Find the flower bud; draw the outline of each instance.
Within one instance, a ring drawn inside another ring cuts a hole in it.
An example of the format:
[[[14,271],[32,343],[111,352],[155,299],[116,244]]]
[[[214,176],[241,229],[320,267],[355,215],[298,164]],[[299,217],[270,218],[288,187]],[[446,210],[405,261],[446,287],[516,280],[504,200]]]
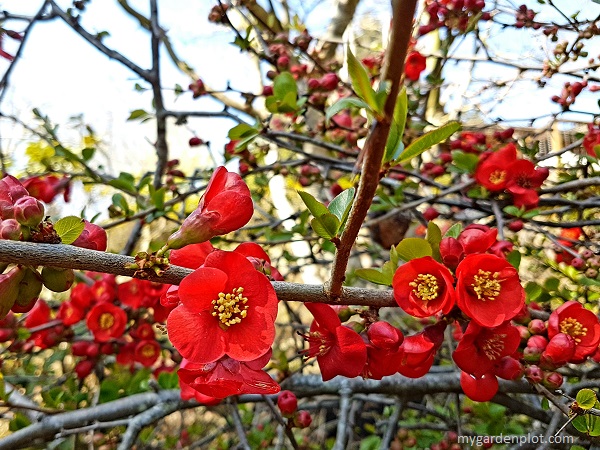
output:
[[[0,239],[13,240],[19,240],[21,237],[21,227],[19,223],[14,219],[5,219],[0,222]]]
[[[546,347],[548,345],[548,341],[544,336],[538,335],[534,335],[529,338],[527,342],[527,347],[531,348],[535,348],[540,350],[543,351]]]
[[[454,271],[460,262],[464,257],[464,251],[463,247],[458,240],[452,237],[446,237],[441,240],[440,245],[440,252],[443,264]]]
[[[46,266],[42,270],[41,275],[44,286],[54,292],[64,292],[71,288],[74,282],[75,276],[73,269],[65,269]]]
[[[544,378],[542,382],[544,386],[551,390],[555,390],[560,388],[563,383],[563,376],[557,372],[552,371],[544,373]]]
[[[573,358],[576,348],[575,340],[569,335],[564,333],[558,333],[551,338],[547,346],[541,356],[541,365],[548,368],[555,368],[563,365]]]
[[[17,266],[10,270],[8,273],[0,275],[0,319],[3,319],[9,312],[16,300],[19,292],[19,284],[24,275],[24,270]]]
[[[24,196],[15,202],[13,210],[14,210],[15,218],[21,225],[32,227],[36,227],[44,219],[45,209],[42,203],[32,196]]]
[[[18,307],[22,308],[26,311],[30,309],[37,300],[42,288],[42,284],[40,278],[40,274],[36,271],[28,268],[24,270],[24,275],[19,284],[19,291],[15,303]]]
[[[543,379],[543,371],[538,366],[534,365],[529,365],[525,370],[525,377],[529,379],[530,381],[534,383],[538,383],[542,381]]]
[[[283,390],[279,395],[277,400],[277,404],[281,412],[284,417],[292,417],[297,410],[297,398],[294,393],[288,390]]]
[[[303,429],[309,427],[312,422],[312,418],[309,412],[305,410],[300,410],[294,418],[294,425],[299,428]]]
[[[391,350],[396,351],[404,339],[402,332],[387,322],[383,321],[379,321],[372,324],[367,331],[367,335],[372,345],[380,349]]]
[[[80,235],[71,245],[83,248],[100,251],[105,251],[107,247],[107,236],[106,232],[103,228],[88,221],[84,220],[85,225],[84,229]]]
[[[83,379],[89,375],[93,370],[95,365],[94,361],[87,359],[78,362],[74,370],[77,375],[79,379]]]
[[[520,379],[524,372],[524,369],[521,363],[517,360],[509,356],[502,358],[494,368],[494,374],[499,377],[503,379],[510,380],[515,380]]]

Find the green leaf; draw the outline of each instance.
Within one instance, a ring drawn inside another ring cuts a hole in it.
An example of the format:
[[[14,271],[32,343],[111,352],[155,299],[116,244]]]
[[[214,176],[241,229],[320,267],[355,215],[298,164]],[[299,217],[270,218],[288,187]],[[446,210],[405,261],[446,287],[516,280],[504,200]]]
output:
[[[576,396],[576,401],[578,405],[581,409],[587,410],[593,408],[598,400],[594,391],[588,388],[584,388],[579,391]]]
[[[340,111],[354,107],[355,108],[365,108],[370,111],[370,106],[362,100],[357,98],[351,97],[347,97],[341,99],[328,108],[326,112],[326,122],[328,125],[332,117]]]
[[[457,122],[450,122],[435,130],[431,131],[420,137],[409,145],[400,156],[398,163],[400,164],[404,164],[433,146],[442,142],[448,138],[457,131],[461,129],[461,125]]]
[[[355,190],[356,189],[352,187],[343,191],[334,198],[330,203],[327,209],[338,218],[341,224],[343,224],[347,218],[353,202]]]
[[[326,206],[321,203],[309,193],[305,191],[297,191],[303,201],[307,207],[309,211],[313,214],[314,218],[326,214],[330,213]]]
[[[503,211],[507,214],[517,217],[521,217],[523,213],[523,209],[521,209],[513,205],[509,205],[505,207],[504,206]]]
[[[96,149],[95,148],[91,148],[87,147],[82,150],[82,157],[84,161],[88,161],[92,159],[95,153]]]
[[[536,283],[534,282],[530,282],[526,284],[525,289],[526,294],[527,298],[529,301],[533,301],[537,299],[543,292],[542,287]]]
[[[439,249],[441,240],[442,240],[442,236],[440,228],[432,221],[428,222],[428,226],[426,238],[432,249],[432,257],[438,261],[441,261],[441,257]]]
[[[407,262],[413,259],[420,258],[426,256],[432,256],[433,253],[431,245],[425,239],[419,238],[405,238],[395,247],[399,257],[403,260]]]
[[[378,104],[375,92],[371,85],[370,79],[368,73],[362,64],[356,58],[351,51],[349,45],[347,48],[347,58],[348,72],[351,79],[353,89],[357,96],[366,102],[370,107],[370,109],[377,113],[381,113],[383,111],[378,110]]]
[[[518,250],[514,250],[509,253],[506,256],[507,261],[516,269],[517,269],[518,271],[521,260],[521,254]]]
[[[128,117],[127,121],[130,121],[140,119],[144,119],[150,117],[149,113],[142,109],[138,109],[131,112],[129,117]]]
[[[557,277],[552,277],[545,280],[544,284],[544,288],[549,291],[554,291],[558,290],[560,282],[560,281]]]
[[[336,236],[340,225],[338,218],[334,215],[330,213],[326,213],[318,217],[313,218],[311,221],[311,225],[314,230],[319,236],[327,239],[331,239]]]
[[[166,187],[162,186],[164,187],[162,187],[151,194],[152,200],[156,208],[160,211],[164,210],[165,201]]]
[[[374,268],[363,268],[357,269],[354,272],[355,275],[367,281],[380,285],[391,286],[393,277],[393,274],[391,278],[388,274],[381,273],[383,272],[379,270]]]
[[[398,158],[404,148],[402,140],[406,122],[408,107],[408,100],[405,87],[404,86],[397,98],[394,111],[393,119],[387,141],[383,162],[386,163]]]
[[[521,215],[521,217],[527,219],[531,219],[538,215],[540,212],[540,210],[538,209],[531,209],[533,210],[529,210]]]
[[[282,101],[292,93],[294,100],[295,105],[298,90],[296,82],[294,78],[290,72],[283,72],[275,77],[273,84],[273,96],[277,99]]]
[[[380,437],[375,435],[371,435],[362,440],[360,444],[359,450],[377,450],[380,448],[381,444],[381,439]]]
[[[239,140],[243,138],[246,138],[250,136],[255,136],[260,132],[256,128],[249,125],[245,123],[241,123],[229,130],[228,137],[232,140]]]
[[[572,424],[577,430],[590,436],[600,436],[600,417],[590,414],[585,414],[579,416],[573,420]]]
[[[135,180],[133,176],[129,173],[121,172],[118,178],[109,181],[108,184],[116,188],[133,193],[136,193],[135,184],[134,185]]]
[[[99,398],[99,403],[104,403],[112,401],[118,399],[120,396],[120,388],[117,383],[113,379],[107,378],[101,382]]]
[[[546,411],[550,409],[549,402],[547,398],[545,397],[543,397],[541,402],[541,406],[542,410],[546,410]]]
[[[462,230],[462,224],[458,223],[456,223],[449,228],[444,235],[444,237],[449,237],[458,238]]]
[[[84,229],[85,225],[84,221],[80,218],[75,216],[67,216],[59,220],[54,224],[54,228],[60,237],[63,244],[72,244],[80,235]]]
[[[19,412],[15,412],[14,415],[13,419],[9,422],[9,430],[13,432],[17,431],[26,427],[30,425],[31,421],[23,414]]]
[[[467,173],[473,173],[475,170],[479,162],[479,156],[471,153],[464,152],[460,150],[456,150],[452,152],[452,157],[454,165],[458,168]]]

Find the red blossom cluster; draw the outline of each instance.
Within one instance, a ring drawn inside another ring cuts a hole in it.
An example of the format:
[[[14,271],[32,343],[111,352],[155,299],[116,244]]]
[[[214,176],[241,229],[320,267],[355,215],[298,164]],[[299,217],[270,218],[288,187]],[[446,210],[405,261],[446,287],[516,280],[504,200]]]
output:
[[[511,143],[496,151],[483,153],[475,171],[475,178],[479,184],[492,193],[508,192],[512,197],[512,201],[515,206],[530,209],[537,206],[539,199],[537,190],[549,175],[549,170],[544,167],[536,167],[531,161],[517,158],[517,147]]]
[[[600,155],[600,125],[595,125],[589,122],[588,127],[588,133],[584,136],[583,145],[588,155],[597,159]]]
[[[425,8],[429,16],[428,23],[419,27],[419,35],[421,36],[440,28],[446,27],[450,30],[455,30],[461,33],[466,32],[469,26],[476,20],[490,20],[491,16],[489,12],[482,12],[485,5],[485,0],[427,0]]]

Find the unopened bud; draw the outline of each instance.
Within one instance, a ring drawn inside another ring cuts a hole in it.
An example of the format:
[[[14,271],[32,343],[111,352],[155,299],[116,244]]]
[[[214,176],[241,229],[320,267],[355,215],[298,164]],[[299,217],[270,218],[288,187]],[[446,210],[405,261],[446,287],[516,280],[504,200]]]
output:
[[[65,269],[45,266],[42,270],[41,275],[44,286],[45,286],[52,291],[57,292],[64,292],[71,288],[74,282],[75,276],[73,269]]]

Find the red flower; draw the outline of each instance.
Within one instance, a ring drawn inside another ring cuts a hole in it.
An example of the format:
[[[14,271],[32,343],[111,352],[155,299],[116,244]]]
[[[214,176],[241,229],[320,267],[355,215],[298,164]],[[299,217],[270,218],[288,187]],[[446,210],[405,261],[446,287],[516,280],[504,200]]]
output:
[[[66,301],[61,304],[57,314],[57,318],[63,321],[63,324],[67,326],[73,325],[78,322],[82,320],[85,316],[85,310],[80,307],[72,301]]]
[[[187,217],[179,230],[170,236],[167,242],[167,247],[171,249],[179,249],[190,244],[205,242],[215,236],[226,234],[242,227],[251,219],[253,212],[253,204],[249,188],[238,174],[228,172],[224,167],[219,167],[214,172],[209,182],[206,190],[198,205],[197,209]]]
[[[28,191],[30,195],[46,203],[52,202],[56,196],[62,193],[65,202],[69,202],[70,186],[70,179],[66,176],[60,177],[56,175],[45,175],[43,176],[33,176],[23,181],[23,185]]]
[[[358,376],[362,371],[367,359],[367,350],[364,342],[360,335],[350,328],[341,325],[341,321],[335,312],[329,305],[312,303],[304,304],[314,317],[310,330],[304,337],[309,342],[309,348],[306,353],[308,358],[316,356],[320,368],[323,381],[331,379],[337,375],[341,375],[351,378]]]
[[[550,369],[559,367],[572,360],[576,349],[576,344],[575,339],[570,335],[562,332],[554,335],[550,340],[544,349],[540,357],[540,366],[545,369],[551,368]]]
[[[170,340],[184,358],[200,364],[206,364],[217,360],[225,355],[241,361],[252,360],[265,353],[272,344],[275,333],[274,322],[277,312],[277,297],[271,284],[265,276],[256,271],[251,263],[245,258],[237,253],[217,250],[207,256],[204,265],[183,279],[177,291],[181,304],[172,311],[167,320],[167,326]]]
[[[100,251],[105,251],[107,247],[107,236],[106,232],[103,228],[84,219],[84,229],[76,240],[71,245],[83,248]]]
[[[70,301],[75,305],[81,309],[85,309],[89,308],[94,300],[91,287],[84,283],[79,283],[71,289],[70,297]]]
[[[261,394],[266,395],[277,394],[280,390],[280,386],[265,372],[261,369],[269,362],[271,355],[270,348],[266,353],[251,361],[239,361],[226,356],[217,361],[206,364],[198,364],[184,359],[178,372],[181,386],[186,385],[198,392],[207,396],[221,399],[232,395],[251,394]]]
[[[419,378],[425,375],[430,369],[434,361],[435,354],[442,344],[444,337],[444,332],[447,325],[444,321],[427,327],[423,331],[411,336],[406,336],[402,344],[403,356],[400,364],[398,368],[398,372],[406,377],[415,378]]]
[[[498,362],[504,357],[513,354],[517,349],[520,343],[520,334],[517,328],[506,322],[494,328],[484,328],[471,321],[468,326],[462,338],[452,356],[458,367],[463,371],[480,378],[486,373],[491,371]]]
[[[397,372],[398,366],[400,365],[403,352],[402,344],[404,337],[401,331],[385,321],[379,321],[372,324],[367,331],[368,342],[367,345],[367,361],[363,369],[362,376],[365,378],[380,380],[382,377],[392,375]]]
[[[544,167],[535,167],[533,163],[527,160],[517,160],[510,165],[509,169],[510,175],[510,179],[507,184],[507,190],[513,195],[513,202],[515,206],[519,207],[523,206],[527,208],[532,208],[537,206],[539,198],[536,189],[540,187],[549,174],[549,170]]]
[[[466,396],[474,401],[481,402],[485,402],[491,400],[498,391],[499,385],[497,378],[491,373],[487,373],[477,378],[465,372],[461,372],[460,381],[461,387]]]
[[[600,154],[600,148],[598,148],[600,145],[600,127],[596,126],[596,128],[592,123],[588,123],[588,134],[584,137],[583,142],[583,146],[588,154],[589,155],[595,158],[598,158]]]
[[[103,302],[95,305],[87,315],[86,320],[87,326],[94,336],[94,339],[99,342],[106,342],[112,339],[121,337],[124,333],[127,322],[127,316],[124,310],[110,303]]]
[[[161,349],[159,343],[154,340],[143,340],[138,342],[136,346],[134,351],[134,355],[135,361],[141,363],[143,366],[148,367],[152,366],[158,359],[160,355]]]
[[[596,315],[592,312],[586,309],[579,303],[575,301],[569,301],[560,306],[559,308],[552,312],[548,321],[548,335],[551,340],[556,334],[563,333],[569,335],[575,340],[575,352],[570,362],[581,362],[586,358],[596,352],[600,343],[600,324]]]
[[[509,167],[517,158],[516,148],[514,144],[510,143],[488,157],[480,161],[475,171],[475,178],[478,183],[490,191],[493,192],[504,190],[509,180]]]
[[[465,256],[463,247],[457,239],[452,237],[446,237],[441,240],[439,249],[443,264],[453,270],[455,269]]]
[[[414,259],[399,267],[394,276],[392,283],[395,299],[399,306],[410,315],[421,318],[431,316],[441,311],[445,314],[449,313],[455,302],[455,294],[452,286],[454,280],[449,270],[429,256]]]
[[[252,242],[246,242],[238,245],[234,251],[243,255],[251,262],[252,262],[257,270],[263,273],[272,280],[279,281],[285,281],[277,269],[272,266],[270,258],[260,245]]]
[[[485,225],[471,224],[462,231],[458,238],[459,243],[463,246],[465,254],[479,253],[483,253],[489,250],[492,245],[496,243],[498,230],[494,228],[491,228]]]
[[[170,263],[176,265],[192,269],[196,269],[204,264],[206,257],[215,249],[209,241],[189,245],[177,250],[172,250],[169,255],[169,259]]]
[[[416,82],[419,78],[421,73],[425,70],[426,66],[426,59],[423,55],[416,51],[412,51],[407,56],[404,69],[406,78]]]
[[[456,276],[458,280],[456,289],[458,306],[464,313],[479,325],[485,327],[495,327],[516,316],[520,311],[525,299],[525,292],[520,283],[518,272],[506,260],[490,254],[469,255],[461,262],[456,271]]]

